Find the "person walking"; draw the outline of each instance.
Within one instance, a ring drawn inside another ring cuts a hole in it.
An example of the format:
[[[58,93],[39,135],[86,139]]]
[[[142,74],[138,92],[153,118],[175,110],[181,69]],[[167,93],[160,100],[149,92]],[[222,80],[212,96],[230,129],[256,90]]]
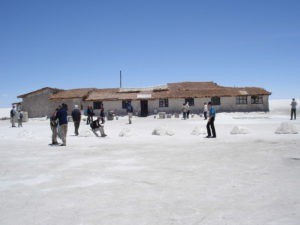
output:
[[[73,123],[74,121],[75,135],[78,136],[79,134],[79,132],[78,132],[80,124],[81,118],[81,113],[78,107],[78,105],[75,105],[74,109],[73,110],[71,116],[72,114]]]
[[[296,120],[296,113],[297,101],[296,103],[295,98],[293,98],[291,104],[291,120],[292,120],[294,116],[294,120]]]
[[[93,121],[90,125],[91,128],[94,134],[98,137],[100,136],[97,133],[97,131],[100,131],[101,137],[105,137],[107,136],[104,131],[104,126],[99,123],[100,121],[100,117],[97,117],[97,119]]]
[[[210,101],[208,104],[209,116],[207,124],[207,134],[206,138],[216,138],[216,133],[214,124],[216,113],[216,112]]]
[[[203,111],[204,116],[204,120],[207,120],[207,117],[208,107],[206,102],[204,102]]]
[[[14,104],[10,112],[10,118],[12,126],[12,127],[16,127],[15,124],[16,114],[16,110]]]
[[[129,101],[127,104],[127,112],[128,116],[129,124],[132,124],[133,108],[133,107]]]
[[[62,142],[61,146],[66,146],[66,139],[68,127],[68,122],[67,115],[68,117],[67,110],[68,108],[66,104],[63,103],[61,108],[57,111],[56,118],[58,119],[58,123],[60,127],[61,131],[61,136],[63,143]]]
[[[52,143],[49,145],[58,145],[57,138],[58,134],[58,130],[57,129],[58,123],[57,119],[56,114],[58,110],[58,107],[53,113],[50,118],[50,126],[52,133]]]

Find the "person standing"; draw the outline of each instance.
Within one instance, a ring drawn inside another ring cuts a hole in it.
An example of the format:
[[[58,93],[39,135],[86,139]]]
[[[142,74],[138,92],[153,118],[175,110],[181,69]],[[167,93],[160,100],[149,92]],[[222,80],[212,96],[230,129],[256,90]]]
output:
[[[58,118],[58,123],[61,129],[61,136],[63,143],[62,142],[61,146],[66,146],[66,139],[68,127],[68,122],[67,115],[68,117],[67,110],[68,108],[66,104],[63,103],[61,108],[58,111],[56,115],[57,120]]]
[[[88,106],[87,113],[88,118],[87,119],[87,124],[90,124],[92,121],[93,123],[93,120],[94,112],[92,106]]]
[[[216,112],[210,101],[208,104],[209,116],[207,124],[207,134],[206,138],[216,138],[216,134],[214,124],[216,113]]]
[[[15,124],[16,114],[16,110],[14,104],[10,112],[10,118],[12,126],[12,127],[16,127]]]
[[[189,119],[190,109],[189,102],[186,102],[186,110],[187,108],[186,118]]]
[[[72,112],[72,118],[74,123],[75,131],[75,135],[78,136],[79,134],[78,130],[79,130],[80,123],[81,119],[81,113],[78,107],[78,105],[75,105],[75,107]]]
[[[20,109],[18,112],[18,118],[17,116],[18,122],[18,127],[22,127],[23,115],[23,114]]]
[[[294,116],[294,120],[296,120],[296,113],[297,101],[296,103],[295,98],[293,98],[291,104],[291,120],[292,120]]]
[[[129,124],[132,124],[133,108],[133,107],[129,101],[127,104],[127,112],[128,116]]]
[[[208,107],[206,102],[204,102],[203,111],[204,116],[204,120],[207,120],[207,117]]]
[[[58,145],[57,139],[58,133],[57,129],[58,123],[56,116],[56,114],[58,110],[58,107],[53,113],[50,118],[50,125],[52,133],[52,144],[50,145]]]
[[[104,124],[105,122],[105,116],[103,104],[102,106],[101,104],[100,113],[101,124]]]
[[[187,116],[187,109],[188,111],[186,104],[187,103],[183,103],[182,109],[183,115],[183,119],[186,120]]]

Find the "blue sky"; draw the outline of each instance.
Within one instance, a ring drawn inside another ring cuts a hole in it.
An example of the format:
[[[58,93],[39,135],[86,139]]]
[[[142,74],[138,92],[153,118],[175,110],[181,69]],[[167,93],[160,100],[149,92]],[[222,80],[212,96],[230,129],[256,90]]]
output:
[[[18,0],[0,0],[0,107],[9,107],[11,102],[21,101],[16,96],[48,86],[65,89],[87,87],[107,88],[119,86],[119,71],[122,70],[124,87],[143,87],[183,81],[212,81],[225,86],[252,86],[263,87],[272,92],[271,99],[300,97],[300,0],[294,0],[168,0],[74,0]]]

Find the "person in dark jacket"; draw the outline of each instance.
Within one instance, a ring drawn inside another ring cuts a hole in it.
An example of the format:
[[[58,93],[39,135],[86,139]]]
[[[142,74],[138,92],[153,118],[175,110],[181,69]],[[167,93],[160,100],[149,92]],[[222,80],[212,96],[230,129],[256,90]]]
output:
[[[102,104],[100,111],[100,114],[101,124],[104,124],[105,122],[105,117],[104,108]]]
[[[63,143],[62,142],[61,146],[66,146],[66,139],[68,127],[68,122],[67,115],[68,117],[67,110],[68,108],[66,104],[63,103],[61,108],[57,111],[56,116],[57,120],[58,118],[58,123],[61,129],[61,136]]]
[[[87,120],[87,124],[89,124],[94,121],[93,120],[94,113],[93,108],[90,106],[88,106],[87,113],[87,117],[88,115]]]
[[[81,119],[81,113],[79,109],[78,110],[78,105],[75,105],[75,107],[72,112],[72,118],[74,123],[75,131],[75,135],[78,136],[79,134],[78,130],[79,130],[80,123]]]
[[[130,125],[132,123],[133,109],[133,107],[129,101],[127,104],[127,111],[129,123]]]
[[[210,138],[216,138],[216,135],[214,123],[216,114],[216,112],[210,101],[208,104],[209,116],[209,118],[207,124],[207,136],[205,137]],[[212,132],[212,137],[211,135]]]
[[[97,131],[100,131],[101,137],[103,137],[107,136],[104,131],[104,126],[99,123],[100,121],[100,117],[99,117],[91,123],[90,126],[94,134],[98,137],[99,135],[98,136]]]

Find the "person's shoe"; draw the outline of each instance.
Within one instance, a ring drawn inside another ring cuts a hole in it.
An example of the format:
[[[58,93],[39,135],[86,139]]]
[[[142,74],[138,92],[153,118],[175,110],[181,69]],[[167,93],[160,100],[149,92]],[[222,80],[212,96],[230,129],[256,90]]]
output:
[[[66,146],[66,144],[60,144],[60,146]]]
[[[52,142],[52,145],[58,145],[60,143],[56,142]]]
[[[211,136],[206,136],[206,138],[211,138]]]
[[[108,135],[104,134],[102,135],[100,136],[102,137],[106,137]]]
[[[211,138],[216,138],[216,136],[212,136]]]

